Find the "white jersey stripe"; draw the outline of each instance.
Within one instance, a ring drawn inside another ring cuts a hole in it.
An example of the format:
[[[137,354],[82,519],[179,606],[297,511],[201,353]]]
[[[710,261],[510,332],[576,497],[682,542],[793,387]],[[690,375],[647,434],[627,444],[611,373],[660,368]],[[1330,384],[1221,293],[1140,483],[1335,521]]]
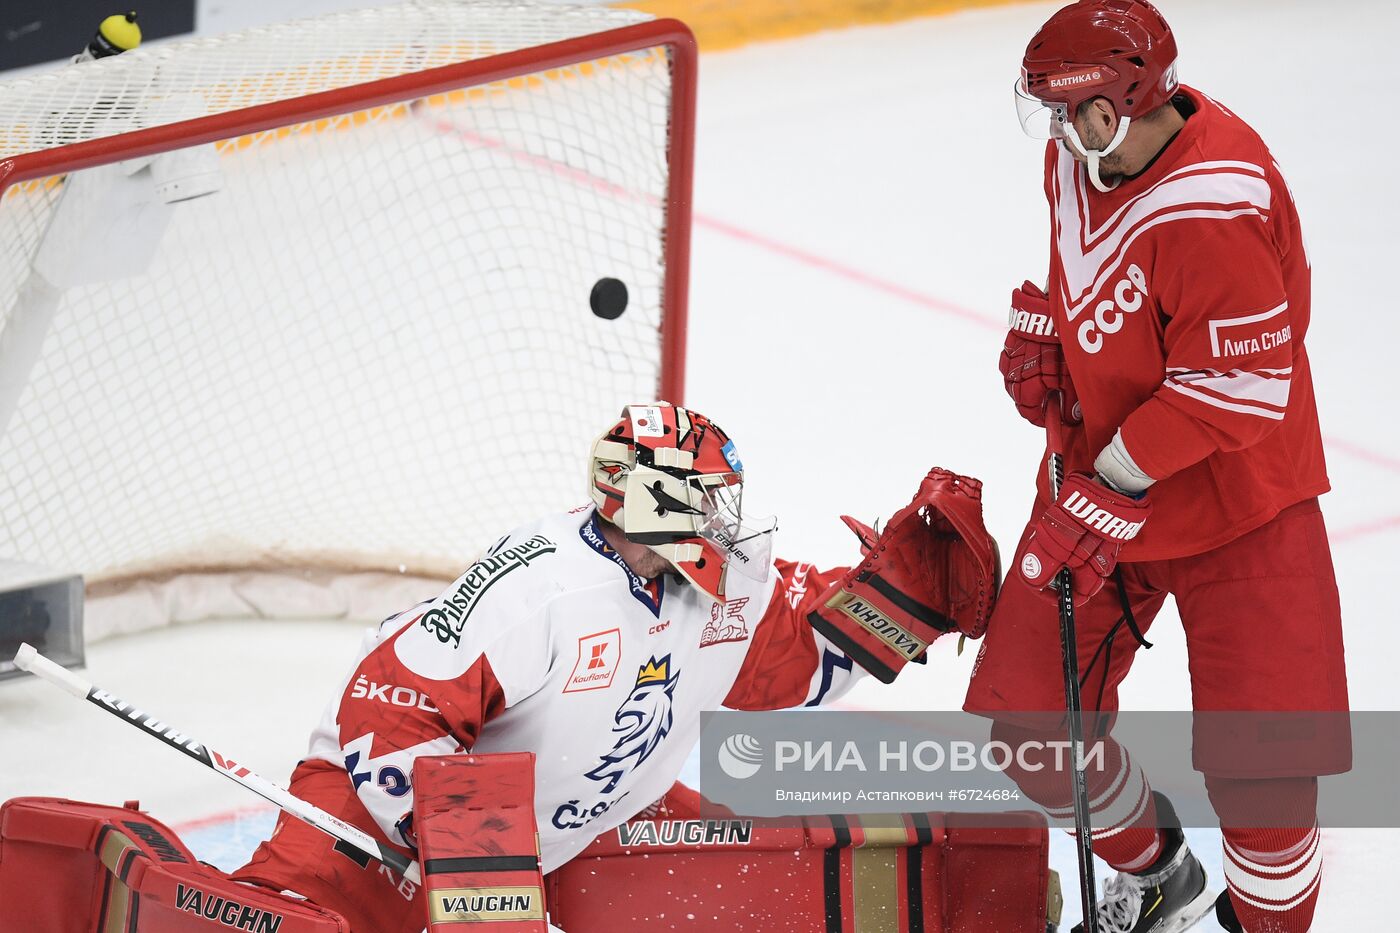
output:
[[[1195,209],[1164,213],[1134,227],[1124,239],[1108,241],[1114,248],[1111,254],[1104,255],[1107,251],[1099,248],[1079,259],[1062,249],[1060,254],[1064,271],[1064,287],[1071,288],[1077,287],[1077,298],[1072,299],[1068,293],[1064,295],[1068,318],[1071,322],[1083,311],[1111,277],[1118,271],[1118,265],[1127,251],[1137,239],[1152,228],[1167,222],[1194,219],[1230,220],[1247,216],[1267,216],[1266,212],[1256,207],[1232,209]],[[1070,283],[1071,275],[1077,276],[1075,283]]]
[[[1205,403],[1223,410],[1262,417],[1272,420],[1283,420],[1284,412],[1250,405],[1230,402],[1225,401],[1195,390],[1190,385],[1168,382],[1165,386],[1196,401]]]
[[[1197,391],[1205,390],[1213,395],[1225,396],[1229,400],[1258,403],[1283,409],[1287,405],[1291,383],[1287,376],[1262,376],[1251,372],[1233,371],[1227,374],[1211,375],[1200,372],[1176,374],[1167,378],[1166,385],[1185,386]]]
[[[1221,170],[1233,170],[1233,173],[1245,173],[1263,179],[1267,177],[1264,168],[1252,163],[1233,161],[1210,161],[1184,166],[1168,174],[1144,192],[1140,197],[1145,197],[1152,194],[1164,185],[1185,176],[1219,172]],[[1113,229],[1137,201],[1133,200],[1123,205],[1100,227],[1087,233],[1084,239],[1086,243],[1091,243]],[[1078,185],[1078,196],[1081,203],[1081,216],[1087,217],[1087,190]]]
[[[1194,219],[1228,220],[1250,215],[1267,217],[1272,206],[1272,192],[1263,168],[1250,162],[1200,162],[1177,170],[1115,212],[1102,226],[1093,230],[1079,164],[1061,147],[1051,185],[1055,204],[1055,233],[1063,274],[1062,286],[1068,320],[1072,321],[1116,270],[1126,250],[1144,231],[1167,221]]]
[[[1246,371],[1238,369],[1223,371],[1204,367],[1191,369],[1180,367],[1168,367],[1166,371],[1168,375],[1173,375],[1191,373],[1204,373],[1212,376],[1239,375],[1247,372],[1264,376],[1290,376],[1294,368],[1290,366],[1279,369],[1260,368]]]

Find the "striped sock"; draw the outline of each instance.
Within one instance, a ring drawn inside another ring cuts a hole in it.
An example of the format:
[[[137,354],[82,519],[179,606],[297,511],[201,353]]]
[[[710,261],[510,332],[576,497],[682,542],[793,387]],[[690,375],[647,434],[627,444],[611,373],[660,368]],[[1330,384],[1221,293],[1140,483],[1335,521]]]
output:
[[[1247,933],[1305,933],[1311,928],[1321,883],[1323,855],[1316,820],[1317,782],[1315,778],[1235,779],[1207,776],[1206,781],[1213,805],[1222,821],[1225,876],[1232,904],[1241,925]]]
[[[1125,748],[1109,737],[1101,741],[1103,767],[1096,767],[1093,748],[1086,751],[1090,765],[1086,775],[1090,804],[1094,852],[1117,871],[1142,872],[1162,854],[1164,836],[1156,827],[1156,809],[1148,782]],[[1069,774],[1056,768],[1056,755],[1051,747],[1037,753],[1018,754],[1006,770],[1026,795],[1041,806],[1051,818],[1072,823],[1074,813]],[[1028,742],[1039,742],[1048,746],[1056,738],[996,723],[992,736],[1017,748]],[[1029,768],[1021,768],[1022,760]]]
[[[1090,769],[1087,782],[1090,801],[1093,847],[1095,853],[1117,871],[1140,874],[1161,856],[1164,841],[1163,833],[1156,827],[1156,810],[1150,787],[1141,768],[1137,766],[1126,749],[1113,740],[1104,740],[1105,766],[1101,771]],[[1051,817],[1073,820],[1073,806],[1071,802],[1067,807],[1046,807]]]
[[[1240,923],[1248,933],[1306,933],[1311,927],[1321,882],[1323,856],[1318,828],[1306,829],[1225,829],[1224,834],[1224,870],[1233,905]]]

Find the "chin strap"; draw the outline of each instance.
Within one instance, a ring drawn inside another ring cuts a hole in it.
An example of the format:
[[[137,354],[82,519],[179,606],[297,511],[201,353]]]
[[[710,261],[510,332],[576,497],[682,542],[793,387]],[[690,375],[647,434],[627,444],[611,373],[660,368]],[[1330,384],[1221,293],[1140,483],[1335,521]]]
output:
[[[1083,145],[1072,122],[1066,122],[1064,126],[1065,139],[1073,149],[1086,157],[1089,179],[1097,190],[1104,193],[1114,190],[1122,179],[1117,179],[1111,184],[1107,184],[1102,180],[1099,168],[1100,160],[1114,152],[1123,142],[1127,133],[1131,118],[1125,116],[1120,119],[1116,134],[1108,146],[1101,150],[1090,150]]]

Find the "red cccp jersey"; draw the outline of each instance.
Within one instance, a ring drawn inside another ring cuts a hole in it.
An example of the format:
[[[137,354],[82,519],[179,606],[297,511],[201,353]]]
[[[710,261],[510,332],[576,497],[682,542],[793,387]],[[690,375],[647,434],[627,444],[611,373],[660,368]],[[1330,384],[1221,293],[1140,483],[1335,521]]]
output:
[[[1244,121],[1204,94],[1183,86],[1180,92],[1194,109],[1183,128],[1146,170],[1107,193],[1097,191],[1061,143],[1047,147],[1045,185],[1052,220],[1050,307],[1083,412],[1083,427],[1067,433],[1066,469],[1091,472],[1094,459],[1121,429],[1122,443],[1138,467],[1157,481],[1149,492],[1155,511],[1140,535],[1125,545],[1121,558],[1136,561],[1178,557],[1210,550],[1264,524],[1283,508],[1329,489],[1304,339],[1310,316],[1310,270],[1296,209],[1286,181],[1264,142]],[[1043,469],[1040,494],[1048,494]]]

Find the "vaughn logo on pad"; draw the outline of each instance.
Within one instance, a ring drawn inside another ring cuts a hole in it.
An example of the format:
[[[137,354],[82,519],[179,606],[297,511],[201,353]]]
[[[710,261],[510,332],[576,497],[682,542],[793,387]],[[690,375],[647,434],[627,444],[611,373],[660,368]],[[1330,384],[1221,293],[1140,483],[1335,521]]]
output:
[[[893,648],[911,659],[918,657],[927,648],[928,643],[920,639],[864,599],[839,592],[830,604]]]
[[[433,923],[521,920],[544,920],[543,897],[540,888],[528,886],[452,888],[434,891],[431,896],[431,919]]]
[[[256,933],[277,933],[283,922],[285,916],[265,909],[248,906],[224,897],[180,884],[176,885],[176,906],[179,910],[214,921],[234,929],[252,931]]]

